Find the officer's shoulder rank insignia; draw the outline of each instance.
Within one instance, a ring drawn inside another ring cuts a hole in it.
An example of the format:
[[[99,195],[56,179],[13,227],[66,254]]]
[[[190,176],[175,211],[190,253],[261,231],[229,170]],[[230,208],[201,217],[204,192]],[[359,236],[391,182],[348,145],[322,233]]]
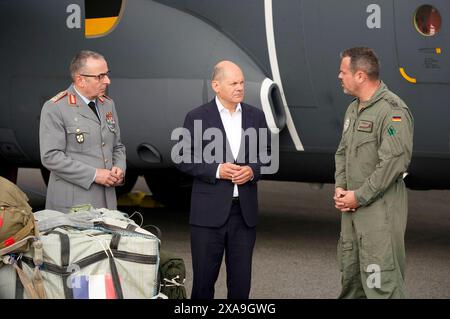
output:
[[[71,106],[76,106],[77,104],[76,100],[76,96],[74,94],[70,94],[69,92],[68,97],[68,101]]]
[[[397,101],[392,97],[385,97],[384,99],[388,102],[392,109],[398,109],[400,107]]]
[[[52,98],[51,99],[52,102],[55,103],[68,94],[68,92],[66,91],[62,91],[60,92]]]
[[[104,100],[111,100],[111,98],[105,95],[101,96],[99,96],[98,99],[102,104],[106,101]]]

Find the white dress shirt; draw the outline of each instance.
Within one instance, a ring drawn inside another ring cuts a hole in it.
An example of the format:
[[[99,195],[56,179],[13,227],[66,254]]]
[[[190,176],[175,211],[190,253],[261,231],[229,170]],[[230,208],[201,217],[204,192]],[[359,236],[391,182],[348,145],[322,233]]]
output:
[[[233,113],[226,109],[220,101],[216,95],[215,99],[218,109],[226,134],[227,139],[229,144],[231,148],[232,154],[235,160],[237,159],[240,147],[241,142],[242,130],[242,108],[240,103],[236,106],[236,110]],[[239,197],[238,187],[235,183],[233,193],[233,197]],[[219,174],[221,163],[217,169],[216,174],[216,178],[220,180],[220,174]]]

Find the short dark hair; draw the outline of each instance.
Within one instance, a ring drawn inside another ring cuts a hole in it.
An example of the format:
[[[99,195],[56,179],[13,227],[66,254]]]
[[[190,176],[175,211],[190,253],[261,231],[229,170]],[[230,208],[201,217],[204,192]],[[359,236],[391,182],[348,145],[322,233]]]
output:
[[[73,80],[75,79],[75,75],[78,73],[85,67],[87,59],[90,58],[97,59],[101,59],[105,60],[104,56],[99,53],[93,51],[87,50],[82,50],[77,53],[72,60],[70,64],[70,74]]]
[[[373,49],[365,47],[355,47],[353,48],[348,48],[341,54],[341,58],[350,57],[350,69],[353,75],[358,70],[362,71],[367,74],[368,78],[371,80],[379,80],[379,71],[380,67],[379,60],[376,54]]]

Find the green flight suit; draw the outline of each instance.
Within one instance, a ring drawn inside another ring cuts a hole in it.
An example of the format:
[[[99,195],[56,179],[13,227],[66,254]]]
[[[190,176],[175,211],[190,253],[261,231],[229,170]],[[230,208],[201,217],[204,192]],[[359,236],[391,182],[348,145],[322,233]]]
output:
[[[335,156],[336,170],[335,175],[336,187],[354,191],[360,207],[354,212],[341,213],[341,232],[338,244],[338,261],[342,275],[342,290],[339,298],[406,298],[404,279],[405,257],[404,237],[407,220],[407,193],[403,178],[411,159],[413,140],[413,118],[405,103],[381,82],[379,88],[361,110],[358,110],[359,100],[355,99],[349,106],[345,115],[343,134]]]

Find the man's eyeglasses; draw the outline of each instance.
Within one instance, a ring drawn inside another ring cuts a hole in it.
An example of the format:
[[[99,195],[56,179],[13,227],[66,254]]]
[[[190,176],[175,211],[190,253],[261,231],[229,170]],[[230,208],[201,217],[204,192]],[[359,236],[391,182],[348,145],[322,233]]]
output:
[[[110,72],[110,70],[105,73],[103,73],[96,75],[80,74],[79,75],[81,76],[97,78],[98,81],[102,81],[107,75],[109,78],[111,70]]]

